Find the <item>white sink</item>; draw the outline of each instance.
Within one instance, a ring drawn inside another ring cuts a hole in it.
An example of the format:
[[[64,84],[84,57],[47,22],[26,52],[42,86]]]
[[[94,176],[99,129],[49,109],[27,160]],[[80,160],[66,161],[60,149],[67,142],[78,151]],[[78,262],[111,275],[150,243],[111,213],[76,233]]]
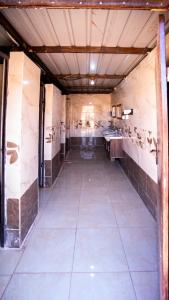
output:
[[[115,139],[121,139],[124,137],[117,135],[118,136],[114,135],[112,136],[108,135],[110,136],[106,135],[108,136],[104,136],[105,140],[109,142],[110,140]]]

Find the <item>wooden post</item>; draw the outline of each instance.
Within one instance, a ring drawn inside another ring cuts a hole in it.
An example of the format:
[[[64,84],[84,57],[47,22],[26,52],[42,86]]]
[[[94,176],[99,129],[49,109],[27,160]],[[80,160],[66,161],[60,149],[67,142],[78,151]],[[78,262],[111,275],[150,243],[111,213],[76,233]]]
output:
[[[164,15],[159,15],[159,21],[157,39],[156,71],[157,102],[157,113],[158,145],[158,180],[160,192],[160,200],[158,204],[159,245],[160,259],[160,300],[168,300],[168,119],[167,96],[167,90],[166,67],[166,57],[165,30],[165,20]]]

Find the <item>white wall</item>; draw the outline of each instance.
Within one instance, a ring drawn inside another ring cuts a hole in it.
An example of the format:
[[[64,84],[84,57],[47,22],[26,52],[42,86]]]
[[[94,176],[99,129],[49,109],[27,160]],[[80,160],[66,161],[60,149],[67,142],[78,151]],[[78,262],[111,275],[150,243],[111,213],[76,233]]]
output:
[[[16,52],[10,54],[9,64],[8,83],[7,109],[6,122],[6,140],[7,146],[6,169],[6,198],[17,198],[19,199],[30,186],[38,177],[38,140],[39,106],[40,73],[40,69],[22,52]]]
[[[45,86],[46,90],[45,119],[45,134],[44,159],[47,160],[52,160],[53,157],[60,151],[61,135],[61,128],[62,108],[62,97],[60,90],[56,88],[53,84],[46,84]]]
[[[124,129],[123,131],[126,138],[123,143],[124,151],[157,183],[157,167],[156,163],[155,154],[150,151],[155,148],[155,142],[157,142],[157,122],[156,99],[156,92],[155,69],[155,60],[156,48],[143,60],[117,88],[112,95],[112,104],[122,104],[124,108],[130,108],[134,109],[133,116],[129,116],[129,120],[120,120],[114,119],[114,122]]]
[[[70,101],[70,136],[73,137],[102,137],[102,133],[103,129],[109,127],[111,118],[110,116],[111,104],[111,94],[74,94],[69,95]]]

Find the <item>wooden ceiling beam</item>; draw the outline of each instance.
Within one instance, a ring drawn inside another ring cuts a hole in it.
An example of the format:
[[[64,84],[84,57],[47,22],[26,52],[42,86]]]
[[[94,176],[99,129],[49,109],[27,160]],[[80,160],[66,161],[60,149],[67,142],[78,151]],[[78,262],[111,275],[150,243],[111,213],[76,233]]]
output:
[[[67,85],[67,92],[76,91],[76,92],[80,92],[82,91],[87,93],[89,91],[100,91],[100,92],[104,91],[111,92],[113,91],[113,87],[109,87],[103,86],[102,87],[96,86],[74,86],[68,87]]]
[[[28,50],[30,54],[31,53],[96,53],[101,54],[99,53],[106,54],[131,54],[142,55],[146,54],[152,50],[152,48],[148,48],[128,47],[108,47],[104,46],[100,47],[92,46],[30,46]],[[12,51],[18,51],[18,48],[13,47]]]
[[[63,86],[52,73],[48,68],[37,55],[36,53],[30,53],[29,51],[30,45],[26,43],[26,42],[20,35],[13,27],[9,22],[0,11],[0,24],[8,33],[16,43],[21,51],[22,51],[43,71],[53,84],[57,86],[60,89],[62,93],[66,93],[66,89]]]
[[[169,5],[167,0],[148,0],[150,1],[144,0],[140,1],[136,0],[129,1],[117,0],[108,0],[110,1],[104,0],[101,1],[97,0],[81,0],[83,1],[77,0],[32,0],[0,0],[0,8],[44,8],[42,7],[49,8],[53,8],[58,9],[62,8],[81,9],[89,8],[98,9],[107,9],[118,10],[122,9],[139,10],[161,10],[159,11],[167,10]]]
[[[57,77],[59,80],[70,81],[82,79],[88,79],[92,80],[99,79],[111,79],[118,80],[118,79],[120,80],[125,78],[125,75],[120,75],[116,74],[110,75],[112,74],[60,74],[62,75],[57,75]]]

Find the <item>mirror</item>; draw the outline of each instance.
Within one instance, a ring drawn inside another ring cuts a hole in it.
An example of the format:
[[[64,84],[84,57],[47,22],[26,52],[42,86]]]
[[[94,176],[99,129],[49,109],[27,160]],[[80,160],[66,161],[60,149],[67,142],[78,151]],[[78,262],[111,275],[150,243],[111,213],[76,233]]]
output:
[[[116,106],[116,118],[118,119],[122,119],[122,106],[123,105],[119,104]]]

